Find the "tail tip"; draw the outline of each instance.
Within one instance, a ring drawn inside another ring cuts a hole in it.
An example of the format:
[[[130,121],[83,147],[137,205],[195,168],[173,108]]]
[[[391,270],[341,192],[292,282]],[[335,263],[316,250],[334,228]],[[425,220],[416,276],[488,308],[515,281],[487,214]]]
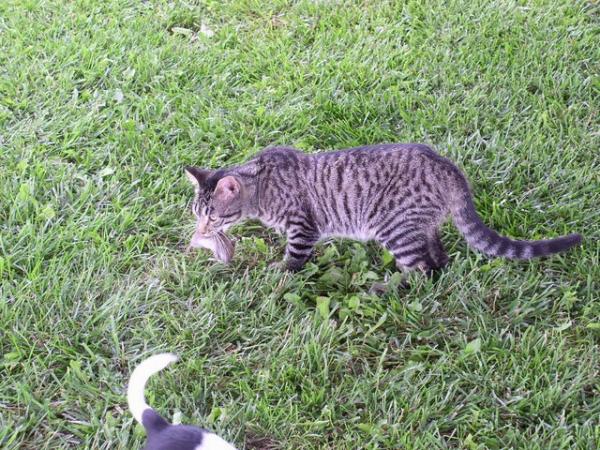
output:
[[[570,241],[574,247],[581,244],[583,240],[583,236],[581,234],[577,233],[572,233],[574,234],[569,235]]]
[[[164,357],[170,361],[168,362],[174,362],[178,361],[179,357],[176,354],[172,353],[165,353],[161,355],[163,355],[166,356]]]
[[[161,366],[165,367],[170,364],[178,361],[178,356],[172,353],[160,353],[162,354],[157,354],[151,357],[153,359],[158,362]]]
[[[544,256],[560,252],[563,252],[581,244],[582,242],[582,235],[578,233],[574,233],[552,240],[548,241],[548,244],[545,248],[541,246],[542,252],[540,256]]]

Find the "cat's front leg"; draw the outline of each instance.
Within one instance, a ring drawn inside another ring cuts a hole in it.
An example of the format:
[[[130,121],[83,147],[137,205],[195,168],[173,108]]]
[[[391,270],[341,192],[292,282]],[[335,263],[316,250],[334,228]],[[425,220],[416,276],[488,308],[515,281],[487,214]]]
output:
[[[294,271],[300,270],[312,255],[316,243],[319,241],[319,235],[312,230],[305,228],[293,228],[287,231],[287,243],[284,261],[282,263],[287,270]]]

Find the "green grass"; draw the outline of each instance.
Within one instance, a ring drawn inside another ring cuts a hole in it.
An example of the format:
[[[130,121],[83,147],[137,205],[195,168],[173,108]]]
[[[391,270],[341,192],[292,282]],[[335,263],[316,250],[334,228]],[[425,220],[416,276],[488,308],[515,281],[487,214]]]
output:
[[[2,0],[0,8],[0,447],[7,449],[126,449],[139,447],[145,436],[126,408],[124,388],[131,369],[144,357],[159,351],[176,351],[183,360],[149,383],[149,402],[167,417],[212,428],[242,449],[388,449],[463,448],[594,449],[600,447],[600,117],[600,8],[584,1],[466,1],[314,2],[79,0]],[[485,259],[470,251],[451,225],[445,228],[444,240],[453,257],[450,267],[434,282],[413,275],[410,288],[380,298],[369,295],[369,286],[393,272],[377,247],[341,241],[320,246],[315,260],[296,276],[271,272],[266,265],[282,255],[283,243],[275,234],[252,224],[239,226],[234,233],[240,240],[232,266],[220,266],[203,251],[188,257],[181,252],[194,224],[188,207],[193,193],[181,170],[188,163],[214,167],[241,162],[269,144],[289,144],[310,151],[385,142],[427,142],[457,162],[470,177],[481,216],[495,229],[517,238],[539,238],[580,231],[585,237],[583,247],[545,260],[521,263]]]

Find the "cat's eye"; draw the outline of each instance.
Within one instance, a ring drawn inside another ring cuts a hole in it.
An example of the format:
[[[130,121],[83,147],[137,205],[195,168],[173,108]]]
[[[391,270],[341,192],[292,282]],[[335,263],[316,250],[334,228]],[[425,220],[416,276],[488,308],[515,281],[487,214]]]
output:
[[[211,222],[213,222],[217,220],[216,216],[214,215],[214,211],[213,207],[207,207],[205,211],[205,215],[208,216],[208,220]]]

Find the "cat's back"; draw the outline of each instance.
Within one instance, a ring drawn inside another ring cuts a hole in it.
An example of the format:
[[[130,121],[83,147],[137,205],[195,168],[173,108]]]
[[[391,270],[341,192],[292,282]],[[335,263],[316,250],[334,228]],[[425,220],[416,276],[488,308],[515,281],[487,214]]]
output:
[[[306,153],[291,147],[273,147],[267,148],[258,153],[254,159],[270,173],[282,176],[286,174],[292,175],[301,179],[308,178],[315,182],[320,178],[331,179],[331,172],[335,171],[339,179],[344,179],[363,172],[379,172],[384,171],[389,174],[393,173],[397,174],[414,167],[423,165],[423,161],[437,165],[452,165],[447,159],[439,155],[430,147],[424,144],[414,143],[390,143],[388,144],[369,145],[324,152]]]
[[[434,158],[438,158],[443,159],[432,148],[424,144],[416,143],[386,143],[388,144],[368,145],[330,151],[326,151],[311,153],[306,153],[292,147],[279,146],[266,148],[259,152],[254,158],[264,163],[277,163],[294,162],[308,160],[320,160],[324,162],[339,159],[358,159],[371,158],[375,159],[392,157],[424,155]]]
[[[329,175],[330,171],[335,170],[340,177],[351,177],[359,173],[374,174],[399,175],[408,170],[425,165],[446,165],[449,161],[439,155],[430,147],[424,144],[414,143],[395,143],[389,144],[370,145],[350,148],[335,151],[310,154],[311,162],[317,171]]]
[[[312,154],[311,156],[316,159],[321,159],[325,160],[330,159],[346,158],[353,159],[374,158],[372,159],[395,157],[409,157],[419,155],[424,155],[435,158],[440,156],[430,147],[424,144],[416,143],[386,143],[388,144],[368,145],[355,147],[332,151]]]

